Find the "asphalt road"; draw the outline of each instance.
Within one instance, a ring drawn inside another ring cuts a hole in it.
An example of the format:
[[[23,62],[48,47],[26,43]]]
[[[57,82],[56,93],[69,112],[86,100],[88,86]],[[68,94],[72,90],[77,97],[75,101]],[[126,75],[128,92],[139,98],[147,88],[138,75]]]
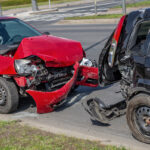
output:
[[[107,144],[116,144],[126,146],[132,149],[149,150],[149,145],[141,143],[135,140],[132,136],[127,126],[125,116],[116,119],[110,122],[110,126],[105,126],[100,124],[96,122],[91,122],[89,115],[85,112],[81,104],[82,101],[90,97],[98,97],[102,99],[106,103],[114,103],[117,101],[122,100],[122,96],[118,93],[119,89],[118,83],[114,85],[109,87],[103,88],[105,89],[99,87],[97,88],[83,87],[79,87],[76,92],[68,97],[69,102],[65,106],[58,109],[54,112],[45,114],[39,114],[41,115],[35,113],[35,107],[31,107],[31,100],[29,99],[22,100],[20,107],[18,112],[10,115],[8,115],[15,119],[21,119],[31,123],[35,126],[39,126],[44,129],[58,133],[67,134],[81,138],[87,138],[101,141]],[[48,31],[53,35],[72,39],[77,40],[81,42],[89,58],[97,60],[102,48],[104,44],[104,39],[108,37],[113,30],[115,25],[69,25],[59,26],[51,25],[47,22],[40,22],[32,23],[32,24],[36,26],[41,32]]]

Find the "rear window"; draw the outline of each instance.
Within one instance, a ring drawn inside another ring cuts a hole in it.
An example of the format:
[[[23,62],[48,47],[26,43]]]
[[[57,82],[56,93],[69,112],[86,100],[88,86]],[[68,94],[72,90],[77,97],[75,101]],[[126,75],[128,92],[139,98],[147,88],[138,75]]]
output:
[[[148,47],[148,39],[150,32],[150,21],[145,21],[139,25],[138,29],[137,29],[133,39],[132,42],[131,50],[134,51],[136,51],[138,55],[139,54],[142,55],[146,55]]]

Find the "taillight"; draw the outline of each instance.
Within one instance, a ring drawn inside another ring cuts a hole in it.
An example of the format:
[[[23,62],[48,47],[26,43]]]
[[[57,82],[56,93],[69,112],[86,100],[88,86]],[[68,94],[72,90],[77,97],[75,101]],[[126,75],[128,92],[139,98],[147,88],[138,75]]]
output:
[[[115,55],[116,53],[117,47],[120,37],[120,36],[123,26],[126,16],[123,16],[120,20],[118,24],[113,37],[111,46],[109,51],[108,62],[109,66],[112,67],[113,67],[115,59]]]
[[[109,52],[108,59],[108,63],[110,67],[113,67],[114,62],[115,58],[115,55],[117,47],[117,43],[115,39],[113,39]]]

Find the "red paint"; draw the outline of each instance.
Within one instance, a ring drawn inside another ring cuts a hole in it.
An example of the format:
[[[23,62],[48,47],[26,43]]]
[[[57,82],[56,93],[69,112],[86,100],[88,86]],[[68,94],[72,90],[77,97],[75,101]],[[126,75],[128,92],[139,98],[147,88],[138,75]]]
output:
[[[11,19],[15,19],[15,17],[2,16],[0,16],[0,20],[6,20]]]
[[[33,55],[37,56],[43,60],[45,61],[46,67],[59,67],[70,66],[74,64],[75,64],[75,62],[82,60],[83,56],[83,50],[81,45],[80,42],[75,41],[67,39],[65,39],[53,36],[41,35],[43,36],[40,36],[28,38],[23,39],[14,56],[15,59],[19,59],[27,57]]]
[[[116,41],[118,44],[120,36],[122,29],[126,16],[122,16],[118,24],[113,37]]]
[[[0,55],[0,74],[3,75],[15,75],[16,73],[14,65],[14,59],[12,57],[4,56]]]
[[[79,65],[78,62],[74,65],[74,67],[75,71],[73,76],[68,83],[63,86],[63,87],[56,91],[50,92],[45,92],[32,90],[28,90],[26,91],[28,94],[32,96],[36,103],[37,108],[37,112],[40,113],[47,113],[53,111],[53,105],[57,104],[58,103],[67,97],[68,94],[71,88],[75,83],[77,77]]]
[[[79,85],[88,86],[93,87],[97,87],[98,86],[98,82],[97,84],[87,83],[87,80],[90,79],[94,79],[98,81],[99,76],[98,75],[98,68],[96,67],[92,67],[80,66],[79,70],[80,74],[80,77],[81,75],[83,79],[81,81],[77,81],[76,84]]]
[[[15,82],[16,80],[17,85],[21,87],[25,87],[27,84],[27,82],[26,77],[14,77]]]

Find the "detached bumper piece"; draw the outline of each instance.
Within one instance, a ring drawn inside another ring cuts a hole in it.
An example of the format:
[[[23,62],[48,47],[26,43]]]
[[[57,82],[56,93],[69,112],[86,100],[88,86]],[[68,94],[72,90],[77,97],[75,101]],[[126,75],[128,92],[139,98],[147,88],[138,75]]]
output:
[[[26,92],[30,95],[31,95],[34,100],[35,100],[37,108],[37,113],[45,113],[52,112],[54,110],[54,106],[58,104],[66,98],[72,87],[74,85],[77,78],[79,67],[79,63],[77,62],[74,66],[74,74],[72,78],[61,88],[55,91],[50,92],[46,92],[33,90],[27,90]]]
[[[122,101],[117,103],[113,105],[106,105],[98,98],[92,98],[94,99],[90,99],[83,102],[82,104],[84,108],[89,114],[90,115],[92,120],[95,120],[101,123],[105,124],[109,124],[111,120],[112,120],[117,117],[124,115],[126,111],[126,105],[127,107],[126,101]]]
[[[96,67],[90,67],[84,66],[80,66],[79,71],[79,75],[77,80],[76,85],[80,85],[93,87],[97,87],[98,85],[98,77],[99,79],[98,72],[98,68]]]

